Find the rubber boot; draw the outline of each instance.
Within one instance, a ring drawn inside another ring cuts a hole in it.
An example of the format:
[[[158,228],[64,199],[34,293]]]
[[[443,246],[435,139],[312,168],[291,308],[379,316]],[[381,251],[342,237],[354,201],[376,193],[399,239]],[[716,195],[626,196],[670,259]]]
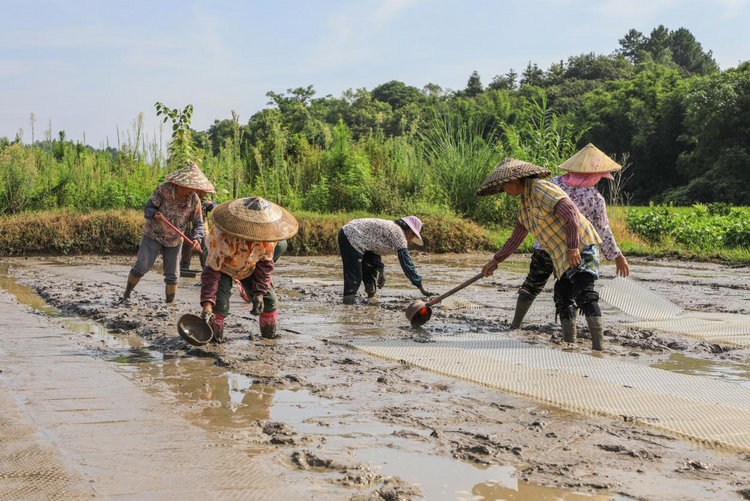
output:
[[[214,316],[210,323],[211,328],[213,332],[213,336],[212,341],[217,344],[221,344],[225,341],[224,334],[224,322],[225,316],[217,314],[214,314]]]
[[[589,331],[591,335],[592,343],[592,350],[599,351],[603,351],[603,324],[601,316],[586,316],[586,319],[588,326]]]
[[[365,282],[365,291],[367,295],[368,298],[371,298],[375,296],[377,291],[375,282]]]
[[[176,295],[177,289],[177,284],[168,284],[165,286],[165,290],[166,302],[168,304],[173,303],[174,300]]]
[[[132,276],[134,275],[129,274],[126,286],[126,288],[121,300],[122,302],[126,302],[130,300],[131,294],[134,288],[140,280],[139,278]]]
[[[577,331],[576,319],[574,316],[573,318],[563,319],[560,320],[563,334],[564,341],[568,343],[576,343]]]
[[[530,307],[534,303],[534,298],[525,294],[519,294],[517,301],[514,317],[510,326],[511,329],[520,329],[523,323],[523,321]]]
[[[277,329],[277,311],[265,313],[265,312],[260,315],[259,320],[260,332],[262,337],[268,339],[275,339],[279,337]]]
[[[343,303],[346,305],[351,305],[355,304],[356,294],[352,294],[350,295],[344,295],[343,299]]]

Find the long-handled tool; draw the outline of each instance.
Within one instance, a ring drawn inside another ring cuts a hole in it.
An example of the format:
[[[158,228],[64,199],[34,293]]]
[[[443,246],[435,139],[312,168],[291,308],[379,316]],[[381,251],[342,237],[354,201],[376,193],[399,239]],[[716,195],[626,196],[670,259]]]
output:
[[[412,327],[416,328],[422,326],[431,318],[432,312],[432,307],[448,297],[463,289],[484,277],[483,273],[479,273],[473,277],[454,288],[443,294],[426,302],[421,300],[415,301],[407,307],[405,314],[407,318],[410,322]],[[497,266],[492,266],[491,271],[497,270]]]
[[[191,244],[193,243],[193,240],[192,240],[188,237],[181,231],[164,217],[163,216],[162,221],[166,224],[181,236],[183,239]],[[199,248],[196,250],[201,254],[203,254],[203,250]]]

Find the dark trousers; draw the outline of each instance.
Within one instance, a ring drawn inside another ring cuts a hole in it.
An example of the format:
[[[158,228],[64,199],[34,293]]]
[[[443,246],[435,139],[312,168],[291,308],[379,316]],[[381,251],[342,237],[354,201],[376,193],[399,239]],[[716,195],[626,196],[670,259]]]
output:
[[[574,318],[576,306],[585,316],[601,316],[601,311],[598,304],[599,294],[593,289],[596,278],[593,274],[585,272],[579,272],[570,277],[557,280],[554,287],[554,301],[557,315],[562,319]],[[528,275],[519,291],[519,295],[524,295],[534,300],[543,289],[554,270],[552,259],[546,251],[535,249],[532,256]]]
[[[533,300],[541,293],[550,277],[554,273],[554,268],[552,260],[549,254],[545,250],[534,249],[531,260],[528,274],[519,291],[519,295],[525,296]]]
[[[596,278],[593,274],[586,272],[577,272],[569,278],[564,278],[556,281],[554,289],[554,300],[557,314],[562,319],[574,318],[575,314],[575,307],[577,307],[584,316],[601,317],[601,311],[598,304],[599,294],[594,289],[594,283]]]
[[[383,264],[380,255],[368,251],[363,254],[356,250],[351,244],[342,229],[338,232],[338,243],[343,263],[344,287],[344,296],[356,294],[360,286],[363,281],[374,289],[377,278],[377,271],[383,269]]]
[[[230,303],[233,287],[233,279],[228,275],[221,273],[216,298],[216,303],[213,308],[213,312],[225,317],[229,314]],[[271,283],[263,299],[263,312],[268,313],[276,311],[278,301],[274,286]],[[240,281],[249,295],[253,288],[253,276],[251,275]]]

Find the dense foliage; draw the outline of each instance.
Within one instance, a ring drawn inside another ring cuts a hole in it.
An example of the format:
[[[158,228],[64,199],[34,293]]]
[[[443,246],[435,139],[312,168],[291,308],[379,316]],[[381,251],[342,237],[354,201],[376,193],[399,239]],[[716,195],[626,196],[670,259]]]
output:
[[[704,250],[722,248],[750,248],[750,211],[734,208],[730,204],[717,203],[708,205],[698,204],[689,209],[678,210],[669,206],[651,206],[644,210],[629,210],[627,216],[629,229],[650,243],[661,244],[672,242],[696,249]]]
[[[451,213],[481,222],[510,222],[516,207],[509,197],[475,198],[472,192],[503,156],[517,156],[553,169],[578,148],[590,141],[629,166],[610,196],[618,201],[640,204],[652,201],[688,205],[724,201],[739,205],[750,204],[750,62],[721,72],[712,58],[685,28],[672,31],[660,25],[647,36],[632,29],[620,42],[620,48],[610,55],[582,54],[543,69],[531,63],[519,74],[512,69],[484,86],[477,71],[470,75],[465,89],[451,91],[431,82],[420,89],[393,80],[371,89],[346,90],[340,97],[317,97],[313,86],[268,93],[269,106],[243,123],[233,111],[231,119],[217,120],[206,132],[189,129],[192,105],[180,110],[157,103],[157,113],[173,123],[167,158],[160,142],[143,140],[141,114],[116,148],[97,149],[65,139],[64,130],[54,139],[50,125],[42,140],[34,140],[34,115],[31,120],[32,145],[23,143],[23,131],[12,141],[0,138],[0,214],[15,214],[26,210],[139,208],[168,170],[195,159],[219,189],[216,198],[220,201],[252,193],[262,195],[295,210],[330,212],[358,210],[391,215],[412,212],[431,214]]]

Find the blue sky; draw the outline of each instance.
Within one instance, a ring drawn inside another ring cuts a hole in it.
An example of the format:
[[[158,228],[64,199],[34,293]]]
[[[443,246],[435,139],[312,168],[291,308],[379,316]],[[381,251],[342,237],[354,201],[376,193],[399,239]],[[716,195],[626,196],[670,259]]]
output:
[[[530,59],[546,69],[552,63],[583,52],[610,53],[618,47],[618,40],[632,27],[647,33],[660,23],[672,29],[686,26],[725,69],[750,58],[750,0],[461,0],[281,1],[142,1],[74,0],[68,1],[0,0],[0,136],[14,137],[19,128],[25,129],[24,142],[30,141],[29,113],[37,115],[36,136],[39,140],[50,119],[54,135],[62,128],[70,139],[81,140],[85,131],[88,144],[116,143],[116,126],[126,130],[139,112],[145,112],[146,130],[152,134],[158,124],[153,105],[157,100],[173,107],[194,104],[194,127],[203,131],[217,118],[228,118],[234,108],[243,122],[267,104],[266,92],[313,84],[318,96],[339,95],[348,88],[369,88],[396,78],[419,88],[431,81],[445,88],[463,89],[472,70],[478,70],[485,85],[497,74],[523,69]]]

